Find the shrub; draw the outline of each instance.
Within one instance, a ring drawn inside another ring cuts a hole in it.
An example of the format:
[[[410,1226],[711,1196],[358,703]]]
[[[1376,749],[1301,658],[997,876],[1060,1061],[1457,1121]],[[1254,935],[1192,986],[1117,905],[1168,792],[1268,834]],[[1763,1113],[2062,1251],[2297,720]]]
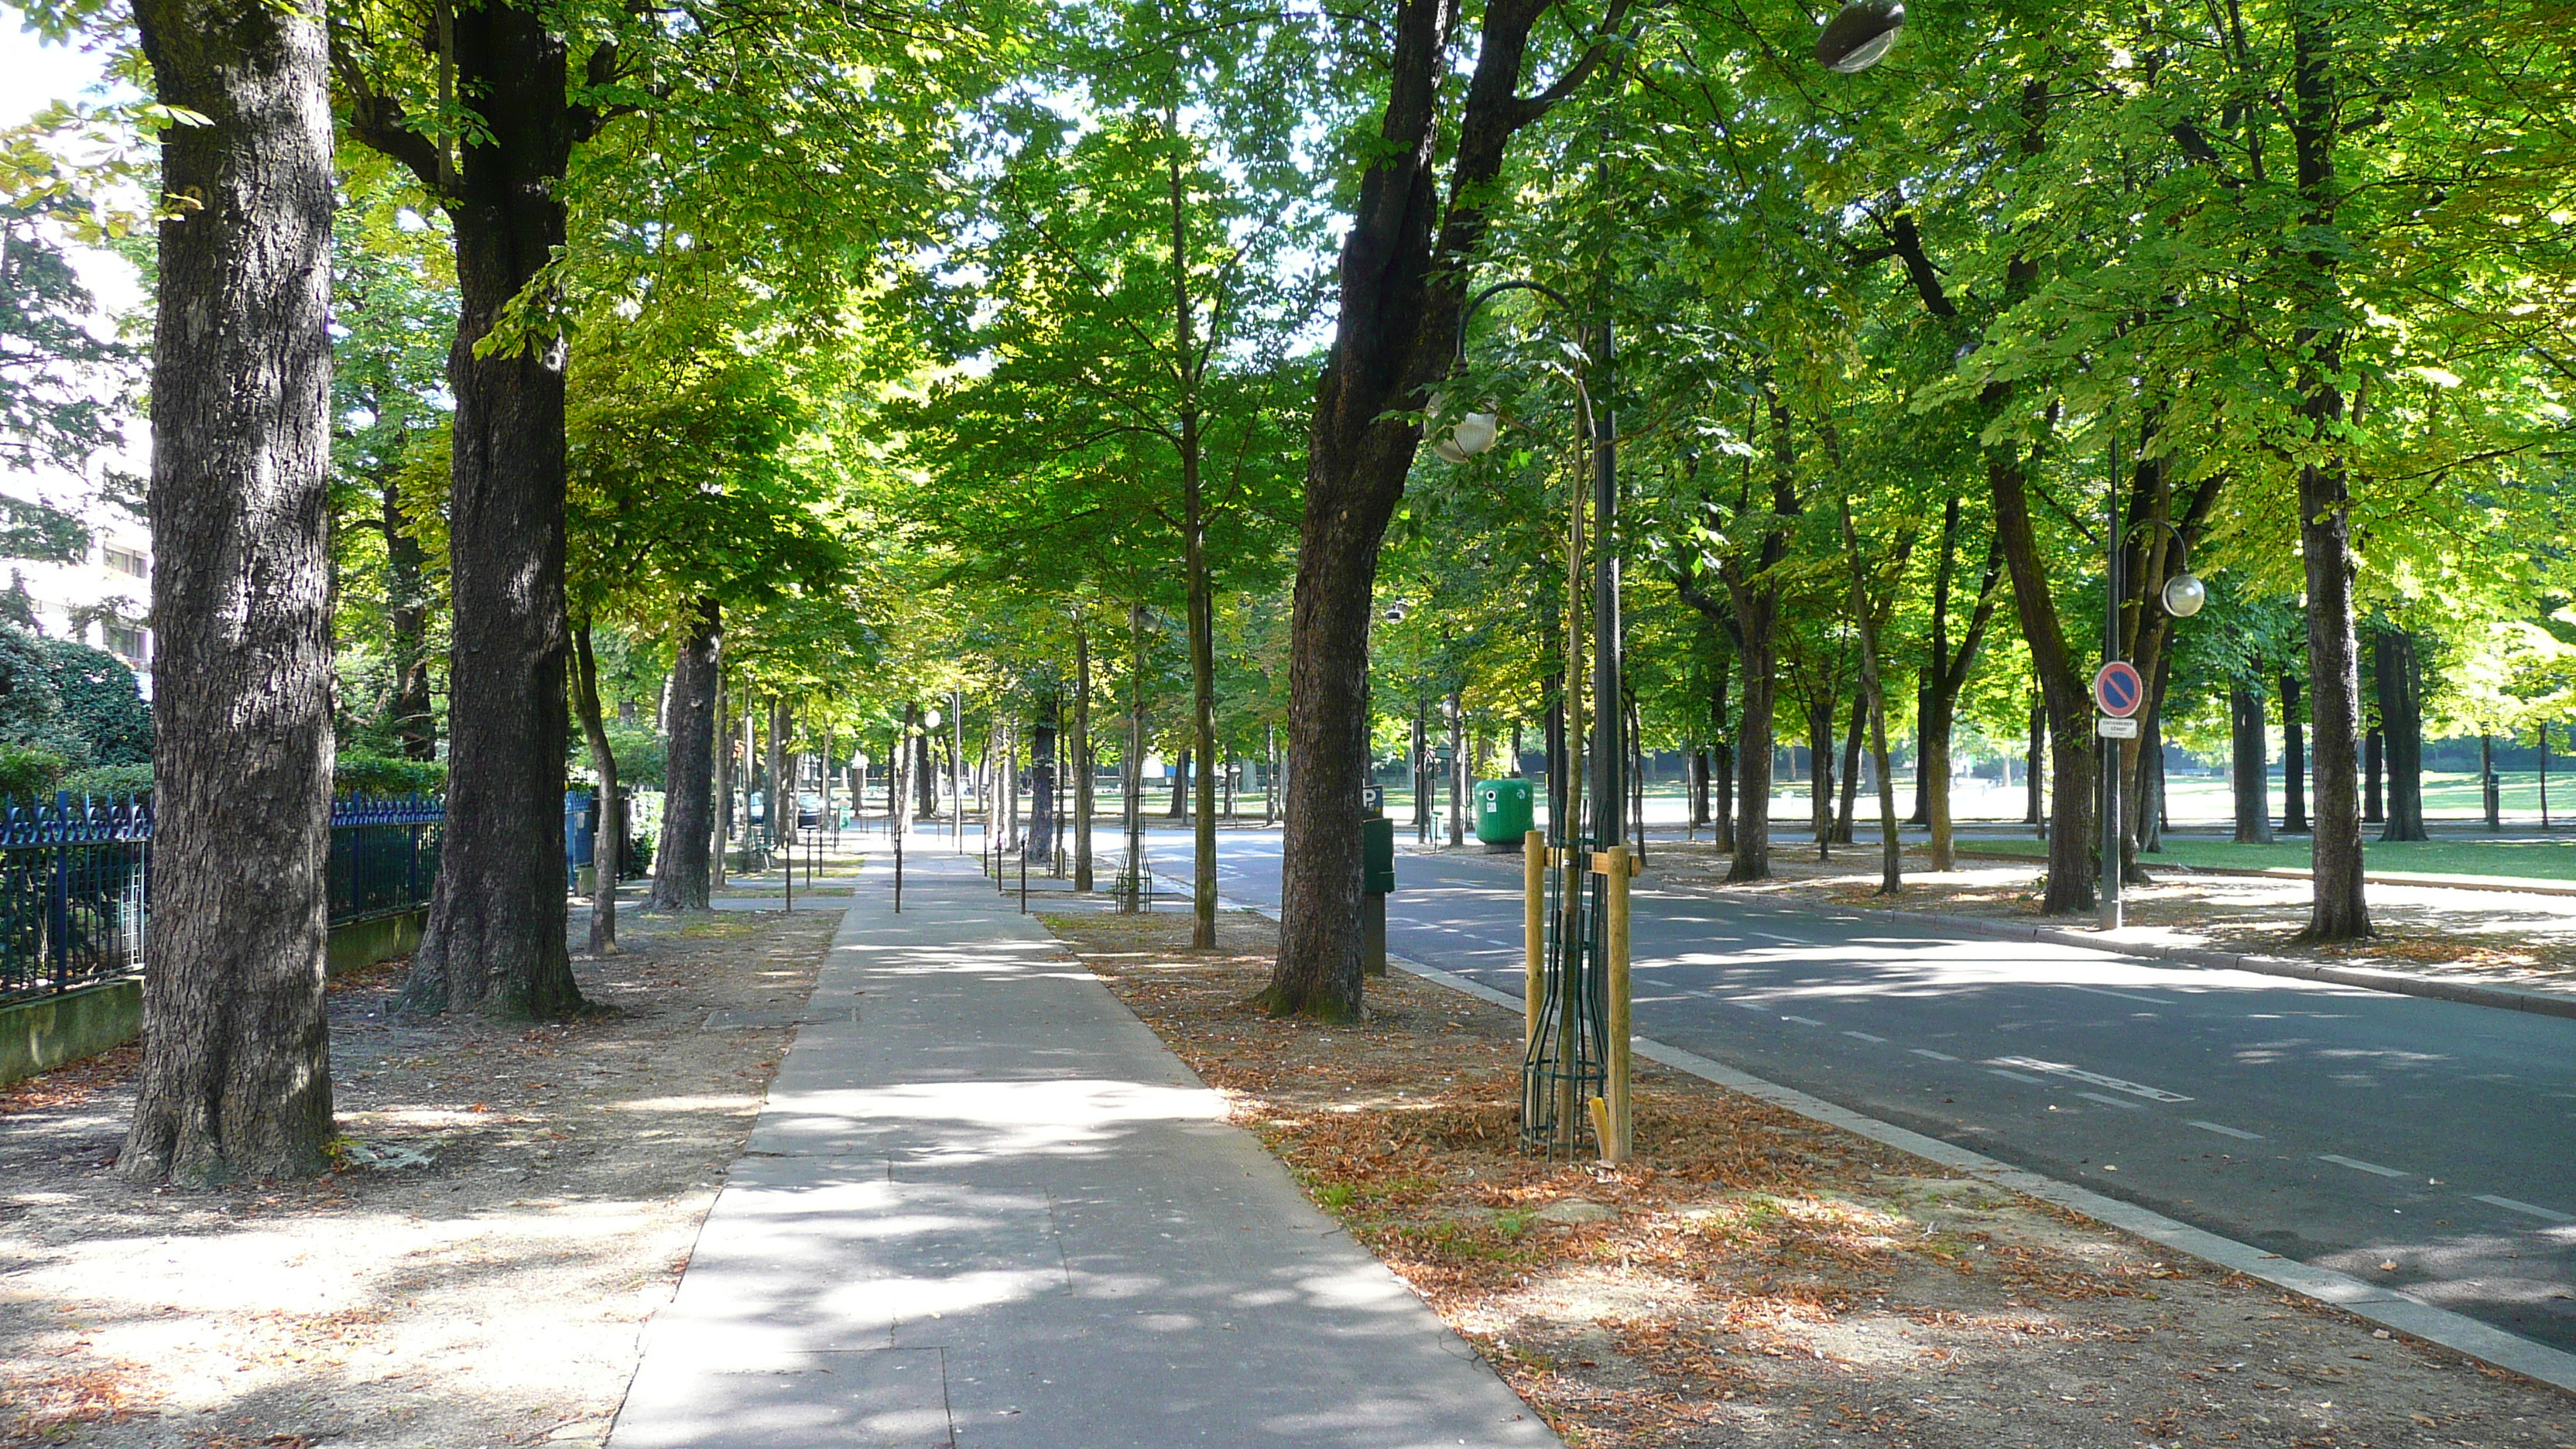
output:
[[[73,640],[45,639],[38,644],[61,707],[63,724],[82,738],[98,765],[149,765],[152,746],[152,721],[149,706],[142,700],[135,675],[121,660],[107,652]]]
[[[0,795],[22,806],[50,800],[65,772],[67,763],[62,755],[45,749],[10,743],[0,743]]]
[[[334,794],[362,793],[373,796],[387,796],[442,793],[446,787],[447,769],[445,763],[367,754],[345,754],[338,757],[334,778]]]
[[[153,787],[153,769],[149,763],[102,765],[72,772],[62,777],[54,788],[68,792],[76,798],[86,795],[96,798],[148,797]]]
[[[0,624],[0,742],[29,748],[58,757],[65,767],[92,764],[87,743],[66,717],[44,648],[46,642],[15,626]]]

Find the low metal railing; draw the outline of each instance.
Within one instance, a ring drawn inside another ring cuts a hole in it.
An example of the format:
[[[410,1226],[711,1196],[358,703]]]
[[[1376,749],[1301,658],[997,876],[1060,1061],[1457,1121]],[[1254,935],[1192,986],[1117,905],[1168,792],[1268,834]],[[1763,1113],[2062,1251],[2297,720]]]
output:
[[[24,806],[0,797],[0,999],[53,992],[141,971],[147,963],[152,815],[149,799],[99,799],[58,793],[52,802]],[[437,873],[445,805],[437,797],[351,797],[333,801],[327,876],[330,921],[334,925],[413,910],[426,904]]]

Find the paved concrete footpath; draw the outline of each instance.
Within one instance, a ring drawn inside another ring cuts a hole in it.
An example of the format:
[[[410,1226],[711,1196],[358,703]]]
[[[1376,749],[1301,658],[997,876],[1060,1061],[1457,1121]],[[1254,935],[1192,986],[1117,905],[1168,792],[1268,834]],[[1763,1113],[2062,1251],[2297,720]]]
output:
[[[1031,1449],[1164,1449],[1168,1446],[1557,1446],[1546,1426],[1394,1276],[1308,1203],[1257,1140],[1224,1122],[1224,1105],[1083,967],[964,861],[933,858],[908,865],[903,912],[862,882],[748,1145],[713,1207],[674,1299],[647,1328],[643,1359],[608,1443],[615,1449],[813,1449],[823,1446],[1027,1446]]]

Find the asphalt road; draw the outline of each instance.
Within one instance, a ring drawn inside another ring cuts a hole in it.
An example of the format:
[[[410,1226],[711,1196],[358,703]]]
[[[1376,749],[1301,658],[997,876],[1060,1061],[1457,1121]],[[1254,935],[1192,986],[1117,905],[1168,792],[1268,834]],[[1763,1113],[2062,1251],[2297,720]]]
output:
[[[1633,895],[1637,1031],[1865,1113],[2290,1257],[2351,1273],[2565,1350],[2576,1345],[2576,1021],[2238,972],[2199,970],[2065,947],[1903,929],[1853,915],[1642,888]],[[1390,950],[1519,996],[1522,987],[1519,857],[1403,855],[1388,912]],[[1230,902],[1275,907],[1279,892],[1278,834],[1228,831],[1220,837],[1220,888]],[[1156,830],[1148,843],[1159,876],[1188,878],[1189,837]]]

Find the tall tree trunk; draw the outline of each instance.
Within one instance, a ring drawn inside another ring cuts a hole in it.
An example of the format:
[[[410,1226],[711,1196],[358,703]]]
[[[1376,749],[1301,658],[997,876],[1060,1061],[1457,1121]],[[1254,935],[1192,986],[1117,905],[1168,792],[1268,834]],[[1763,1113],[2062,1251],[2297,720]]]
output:
[[[720,638],[712,650],[710,681],[714,696],[711,724],[712,837],[707,876],[711,890],[722,890],[727,884],[726,851],[731,839],[733,762],[727,695],[722,676]],[[707,600],[708,618],[714,620],[713,600]]]
[[[161,186],[196,205],[160,227],[151,406],[153,448],[148,500],[157,562],[151,583],[156,640],[152,961],[144,982],[144,1058],[118,1171],[130,1180],[198,1184],[323,1172],[334,1119],[324,989],[332,738],[326,494],[331,346],[328,335],[333,146],[323,25],[311,10],[139,0],[132,6],[160,102],[205,119],[162,131]]]
[[[2288,833],[2306,833],[2309,828],[2306,805],[2304,744],[2300,715],[2300,689],[2296,674],[2284,672],[2278,679],[2282,718],[2283,802],[2283,830]]]
[[[2046,759],[2046,718],[2044,706],[2034,700],[2029,711],[2028,737],[2025,760],[2026,813],[2022,823],[2037,826],[2043,826]]]
[[[1819,860],[1826,859],[1833,841],[1835,778],[1833,699],[1829,692],[1818,699],[1807,700],[1808,767],[1810,790],[1811,832],[1818,847]]]
[[[2340,382],[2342,333],[2303,327],[2298,350],[2303,356],[2301,415],[2329,457],[2307,461],[2299,470],[2300,537],[2307,596],[2308,652],[2314,736],[2315,821],[2312,836],[2312,909],[2304,940],[2330,942],[2368,938],[2373,932],[2367,909],[2357,776],[2360,712],[2348,483],[2338,434],[2347,414]],[[2294,0],[2290,7],[2293,56],[2291,125],[2308,237],[2324,237],[2333,231],[2337,186],[2333,163],[2341,103],[2334,67],[2333,8],[2324,0]],[[2316,295],[2306,301],[2306,316],[2342,309],[2334,252],[2321,243],[2306,256]]]
[[[1988,481],[1995,500],[1998,530],[2024,635],[2039,682],[2050,735],[2051,787],[2047,888],[2042,907],[2044,914],[2059,915],[2090,911],[2095,904],[2097,842],[2093,838],[2096,755],[2091,702],[2060,624],[2029,513],[2023,461],[2018,455],[1998,449],[1988,454]]]
[[[1929,867],[1937,872],[1955,869],[1955,843],[1951,804],[1951,760],[1958,702],[1970,678],[1998,601],[2003,568],[1999,536],[1989,541],[1970,618],[1954,652],[1950,646],[1948,616],[1963,508],[1955,494],[1945,503],[1940,557],[1935,576],[1926,664],[1919,693],[1918,742],[1918,806],[1930,833]],[[2037,793],[2032,796],[2032,823],[2037,819]]]
[[[1688,802],[1688,826],[1693,833],[1710,825],[1709,796],[1709,752],[1705,746],[1692,748],[1686,758]]]
[[[1040,696],[1030,749],[1031,803],[1030,821],[1024,855],[1042,862],[1051,861],[1058,847],[1059,807],[1055,769],[1056,741],[1059,721],[1056,695],[1052,691]]]
[[[1356,1018],[1362,997],[1360,795],[1368,780],[1366,670],[1373,584],[1380,547],[1420,440],[1415,415],[1453,363],[1471,260],[1481,245],[1511,137],[1581,85],[1605,52],[1595,44],[1539,96],[1518,93],[1531,29],[1549,7],[1545,0],[1493,0],[1482,11],[1475,58],[1454,128],[1444,125],[1442,98],[1453,84],[1452,36],[1459,14],[1452,0],[1398,0],[1384,47],[1388,95],[1351,210],[1353,221],[1341,254],[1339,325],[1313,410],[1291,625],[1289,806],[1283,845],[1280,948],[1272,979],[1259,999],[1273,1013]],[[1612,0],[1596,34],[1618,34],[1628,0]],[[1445,216],[1434,170],[1445,153],[1452,170]]]
[[[787,702],[774,696],[768,706],[764,791],[765,839],[772,852],[781,854],[782,864],[797,821],[794,784],[788,768],[787,744],[790,719]],[[937,784],[934,772],[926,767],[923,774],[927,792],[927,813],[935,819],[937,813]],[[927,767],[930,745],[926,732],[922,743]]]
[[[1168,793],[1167,819],[1186,820],[1188,816],[1189,788],[1192,775],[1192,747],[1184,745],[1175,764]]]
[[[1918,713],[1917,758],[1915,764],[1915,789],[1910,813],[1905,824],[1929,827],[1932,817],[1928,769],[1930,753],[1926,745],[1925,728],[1933,713],[1931,674],[1928,670],[1918,678],[1917,691]]]
[[[2161,835],[2166,826],[2167,791],[2161,704],[2171,679],[2172,657],[2170,650],[2159,650],[2149,696],[2155,703],[2142,720],[2133,804],[2133,822],[2128,830],[2137,852],[2161,852]]]
[[[1128,733],[1122,771],[1122,824],[1125,841],[1124,888],[1127,892],[1124,907],[1131,911],[1138,909],[1146,875],[1146,864],[1142,836],[1143,771],[1148,739],[1144,684],[1147,661],[1146,609],[1140,601],[1129,607],[1130,651]]]
[[[1737,652],[1744,676],[1734,749],[1737,774],[1733,848],[1727,880],[1733,884],[1771,879],[1770,812],[1773,782],[1777,657],[1774,649],[1780,597],[1774,584],[1740,584],[1733,577],[1727,581],[1738,625]],[[1786,554],[1776,529],[1764,547],[1764,579],[1769,579],[1773,545]]]
[[[1833,837],[1837,844],[1854,844],[1854,811],[1859,782],[1864,726],[1868,713],[1869,701],[1865,686],[1854,698],[1842,750],[1842,778],[1838,784],[1839,796],[1835,814]]]
[[[2493,734],[2482,730],[2479,738],[2480,752],[2480,778],[2483,822],[2489,831],[2501,831],[2500,782],[2494,767],[2493,752]]]
[[[1091,725],[1092,670],[1087,610],[1077,609],[1075,617],[1075,690],[1071,753],[1075,773],[1073,819],[1074,889],[1086,894],[1095,889],[1093,846],[1096,776]]]
[[[535,11],[497,2],[455,12],[451,55],[459,89],[477,116],[454,168],[379,97],[359,97],[351,112],[356,135],[410,167],[442,199],[455,240],[459,318],[447,368],[453,408],[449,517],[451,620],[449,789],[440,868],[428,924],[401,997],[407,1011],[469,1010],[500,1018],[558,1017],[583,1005],[566,953],[560,819],[568,710],[565,683],[565,338],[548,334],[484,346],[568,239],[562,176],[589,119],[569,102],[567,46]]]
[[[715,766],[720,727],[722,629],[719,604],[710,597],[700,599],[676,644],[670,687],[669,720],[663,823],[655,851],[654,880],[648,910],[660,912],[710,909],[711,856],[721,792]]]
[[[616,760],[606,730],[597,687],[597,669],[588,620],[584,620],[574,632],[576,679],[575,702],[595,773],[599,774],[598,825],[594,833],[593,885],[588,945],[594,955],[617,954],[616,925],[618,879],[624,856],[622,795]]]
[[[1852,601],[1861,654],[1861,696],[1855,707],[1854,723],[1857,727],[1863,710],[1867,711],[1880,814],[1882,879],[1878,894],[1895,895],[1901,892],[1901,841],[1888,754],[1877,611],[1868,593],[1865,568],[1851,514],[1847,493],[1840,500],[1840,526],[1852,587]]]
[[[1449,843],[1453,848],[1463,846],[1465,828],[1465,806],[1470,768],[1464,737],[1464,714],[1460,694],[1453,688],[1446,700],[1450,748],[1448,820]]]
[[[401,504],[396,474],[389,471],[381,486],[381,522],[386,542],[386,610],[394,686],[389,699],[389,714],[403,757],[420,762],[436,759],[437,729],[427,643],[428,623],[433,601],[426,552],[409,531],[411,523]]]
[[[2373,630],[2374,668],[2385,749],[2387,801],[2382,841],[2422,841],[2428,839],[2423,812],[2421,778],[2423,685],[2420,655],[2412,635],[2392,624],[2381,624]]]
[[[939,785],[931,731],[926,726],[917,729],[914,736],[913,802],[916,817],[935,826],[939,818]],[[773,810],[770,818],[776,818]]]
[[[2235,822],[2234,839],[2236,843],[2269,843],[2273,838],[2268,799],[2265,716],[2262,696],[2252,685],[2240,680],[2231,683],[2229,696],[2231,727],[2231,776]]]
[[[2366,734],[2364,746],[2365,775],[2363,817],[2365,824],[2384,824],[2386,818],[2383,789],[2383,732],[2375,723]]]

